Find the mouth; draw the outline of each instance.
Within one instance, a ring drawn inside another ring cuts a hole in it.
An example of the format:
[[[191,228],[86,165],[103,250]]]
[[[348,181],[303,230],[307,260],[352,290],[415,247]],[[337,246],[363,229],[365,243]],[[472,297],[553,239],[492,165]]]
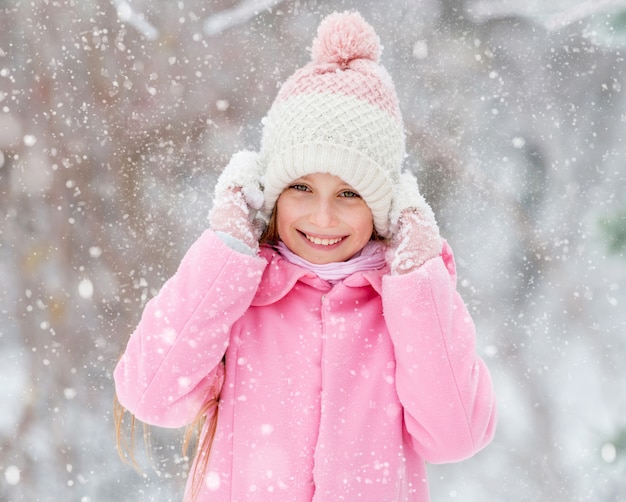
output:
[[[345,237],[320,237],[311,235],[301,232],[304,237],[310,242],[316,245],[321,246],[332,246],[337,244],[344,240]]]

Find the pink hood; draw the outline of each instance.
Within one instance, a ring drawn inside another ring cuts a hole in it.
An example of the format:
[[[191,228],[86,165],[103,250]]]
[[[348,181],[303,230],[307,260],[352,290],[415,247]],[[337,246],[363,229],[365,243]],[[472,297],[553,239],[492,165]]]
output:
[[[269,248],[262,249],[262,257],[247,257],[229,249],[209,230],[189,250],[176,273],[148,305],[114,374],[119,401],[140,419],[151,424],[174,427],[188,425],[209,395],[221,392],[218,427],[200,501],[262,500],[317,501],[354,500],[379,501],[428,501],[425,462],[453,462],[470,456],[489,443],[495,429],[496,411],[489,371],[475,354],[474,325],[455,287],[456,277],[452,253],[446,244],[442,256],[431,260],[409,275],[391,276],[380,270],[356,273],[334,286],[286,260]],[[225,375],[220,367],[225,353]]]

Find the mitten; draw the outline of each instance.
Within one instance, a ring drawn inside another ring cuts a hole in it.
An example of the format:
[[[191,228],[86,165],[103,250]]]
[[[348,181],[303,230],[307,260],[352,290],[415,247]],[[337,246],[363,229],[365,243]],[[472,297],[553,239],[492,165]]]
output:
[[[213,206],[209,214],[210,227],[230,246],[241,251],[255,253],[258,249],[258,241],[265,225],[264,221],[257,215],[259,209],[263,206],[264,200],[261,184],[261,174],[257,152],[241,151],[233,156],[216,183]],[[242,248],[241,243],[245,244],[248,249]]]
[[[394,199],[390,213],[390,226],[392,233],[391,242],[387,252],[387,260],[390,265],[392,274],[404,274],[415,270],[428,260],[440,254],[443,244],[433,212],[419,191],[416,178],[407,171],[401,174],[395,190]]]

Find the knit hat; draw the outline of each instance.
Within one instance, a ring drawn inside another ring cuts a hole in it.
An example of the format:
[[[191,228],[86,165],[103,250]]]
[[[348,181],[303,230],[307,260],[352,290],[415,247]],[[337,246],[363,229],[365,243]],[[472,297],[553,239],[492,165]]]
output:
[[[398,181],[405,152],[405,139],[402,119],[395,90],[389,74],[379,63],[381,48],[379,39],[373,28],[356,12],[333,13],[322,21],[311,49],[312,61],[294,73],[282,86],[264,121],[259,167],[264,171],[264,215],[268,218],[281,192],[294,180],[311,173],[320,172],[336,175],[355,189],[363,198],[371,210],[375,229],[383,238],[390,235],[389,214],[392,202],[394,187]]]

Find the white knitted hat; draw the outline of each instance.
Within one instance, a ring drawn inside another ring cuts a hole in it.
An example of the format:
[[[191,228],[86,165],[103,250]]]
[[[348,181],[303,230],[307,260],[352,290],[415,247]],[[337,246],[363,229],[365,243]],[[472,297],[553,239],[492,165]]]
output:
[[[322,21],[312,47],[312,61],[297,71],[283,84],[264,122],[260,159],[261,169],[265,171],[264,180],[265,203],[263,212],[268,218],[282,190],[295,179],[316,172],[330,173],[339,177],[354,188],[364,199],[372,212],[374,225],[379,235],[386,237],[390,235],[389,218],[394,188],[398,181],[405,152],[405,139],[402,120],[394,87],[389,74],[379,63],[381,48],[379,39],[372,27],[356,12],[333,13]]]

